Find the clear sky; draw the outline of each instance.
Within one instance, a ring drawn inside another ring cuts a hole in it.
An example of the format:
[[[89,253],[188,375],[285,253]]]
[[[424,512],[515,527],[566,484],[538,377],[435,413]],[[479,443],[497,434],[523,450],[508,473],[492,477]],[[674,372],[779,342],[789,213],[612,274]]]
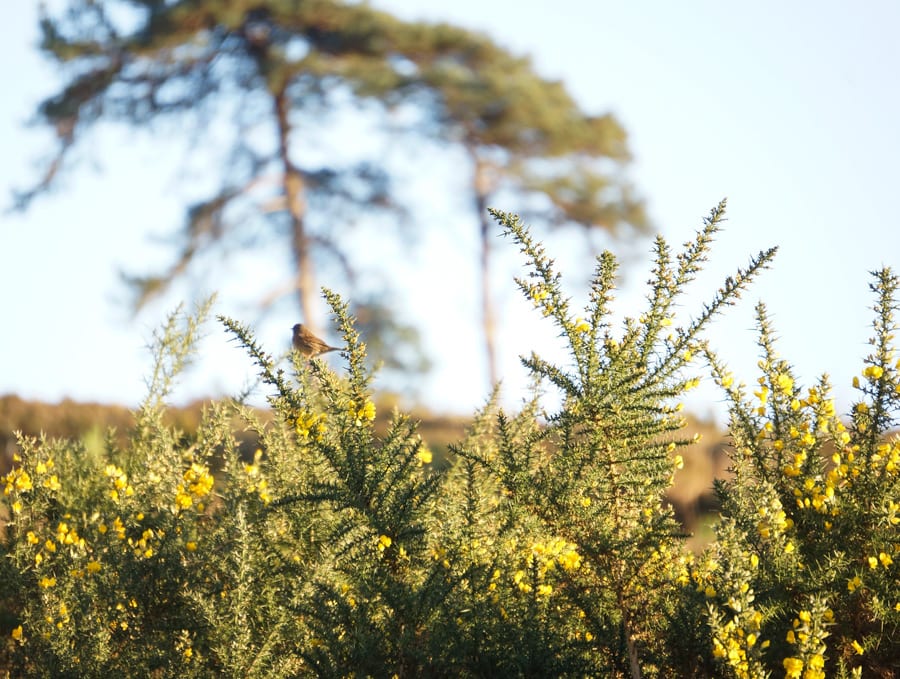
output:
[[[893,2],[672,2],[606,3],[589,1],[378,0],[372,4],[410,18],[442,19],[488,32],[515,52],[530,54],[542,75],[562,79],[588,112],[614,112],[628,130],[635,161],[628,174],[647,201],[656,228],[675,246],[689,239],[721,197],[729,198],[729,220],[714,249],[708,270],[682,306],[685,317],[695,313],[725,277],[763,247],[781,246],[775,265],[734,310],[710,328],[708,336],[740,378],[750,382],[757,376],[753,307],[758,298],[767,302],[781,340],[779,347],[806,384],[827,370],[836,386],[839,406],[846,411],[852,375],[861,370],[872,317],[869,272],[886,265],[900,269],[900,221],[893,203],[900,190],[900,40],[900,4]],[[169,129],[156,136],[103,125],[77,153],[81,163],[27,213],[0,215],[0,287],[4,310],[0,336],[0,392],[50,400],[67,397],[136,404],[150,366],[146,345],[152,330],[188,289],[181,288],[134,319],[126,312],[118,271],[150,268],[168,261],[160,239],[179,227],[186,185],[198,174],[179,169],[188,153]],[[446,189],[422,187],[429,195],[428,233],[411,253],[385,245],[379,257],[390,258],[407,291],[394,300],[424,331],[438,366],[421,390],[431,407],[466,412],[483,401],[487,389],[476,327],[475,228],[471,215],[456,214]],[[40,97],[54,91],[55,73],[36,51],[36,3],[15,2],[0,8],[0,70],[5,88],[0,103],[0,204],[7,204],[10,188],[26,186],[51,139],[44,130],[23,128]],[[500,265],[496,290],[505,315],[501,341],[507,400],[519,400],[526,380],[515,356],[533,347],[557,357],[554,331],[517,299],[511,280],[516,255],[511,249]],[[196,365],[186,377],[179,399],[226,393],[245,384],[250,368],[213,326]],[[268,280],[272,264],[263,257],[230,265],[225,279],[211,277],[221,294],[218,310],[256,322],[254,311],[229,303],[230,291]],[[650,240],[620,248],[630,253],[619,311],[638,314],[650,260]],[[261,338],[273,352],[286,348],[294,314],[287,309],[259,324]],[[703,389],[690,406],[700,414],[721,411],[714,389]],[[547,246],[564,264],[581,240],[563,237]],[[445,174],[468,172],[445,158]],[[322,281],[340,290],[341,281]]]

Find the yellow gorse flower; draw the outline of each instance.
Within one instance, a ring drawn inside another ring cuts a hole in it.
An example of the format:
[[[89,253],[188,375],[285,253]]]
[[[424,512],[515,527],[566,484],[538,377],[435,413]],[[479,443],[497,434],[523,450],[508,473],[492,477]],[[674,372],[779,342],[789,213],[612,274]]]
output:
[[[327,429],[325,421],[327,417],[322,413],[302,412],[295,418],[295,430],[301,438],[308,439],[312,435],[317,441],[321,441]]]
[[[549,297],[550,294],[548,289],[543,285],[535,285],[530,288],[529,295],[536,307],[542,302]]]
[[[798,658],[789,657],[784,659],[783,666],[786,672],[785,676],[786,678],[795,679],[799,678],[803,669],[803,661]]]
[[[14,490],[20,492],[27,492],[33,488],[33,484],[30,476],[27,471],[21,468],[14,468],[8,474],[3,477],[5,483],[4,494],[7,495],[11,494]]]
[[[775,381],[778,388],[779,392],[787,396],[792,394],[793,386],[793,380],[788,374],[779,374]]]
[[[187,509],[191,507],[196,499],[202,499],[211,493],[215,480],[208,468],[200,463],[194,462],[182,475],[183,483],[179,483],[176,489],[175,502],[176,509]]]
[[[207,467],[195,462],[184,472],[183,477],[185,481],[189,484],[188,489],[191,493],[197,497],[204,497],[210,493],[214,484],[214,478]]]
[[[360,406],[357,406],[357,403],[351,402],[348,407],[348,413],[355,421],[356,426],[361,426],[364,421],[369,422],[373,421],[375,419],[376,411],[375,405],[371,401],[367,400]]]
[[[863,376],[871,380],[877,380],[881,378],[884,372],[882,367],[875,365],[869,366],[863,370]]]

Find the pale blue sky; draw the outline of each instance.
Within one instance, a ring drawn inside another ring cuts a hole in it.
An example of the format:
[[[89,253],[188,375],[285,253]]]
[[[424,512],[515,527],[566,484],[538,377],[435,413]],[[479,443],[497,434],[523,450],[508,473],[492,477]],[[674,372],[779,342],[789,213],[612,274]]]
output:
[[[900,188],[900,40],[900,4],[890,2],[620,3],[556,0],[552,2],[379,0],[372,4],[408,17],[444,19],[488,32],[516,52],[531,54],[541,74],[563,80],[589,112],[613,111],[628,129],[635,160],[629,175],[646,199],[657,229],[675,246],[689,239],[718,199],[729,197],[729,220],[705,274],[682,309],[694,314],[724,277],[762,248],[780,245],[777,261],[739,306],[711,328],[708,336],[741,378],[749,382],[757,377],[752,312],[758,298],[767,301],[781,340],[780,349],[807,384],[823,371],[831,373],[842,410],[848,406],[851,376],[861,369],[871,322],[870,271],[888,265],[900,269],[900,224],[893,204]],[[78,153],[83,162],[27,213],[0,217],[0,287],[5,315],[0,334],[0,392],[50,400],[66,397],[137,403],[150,360],[144,345],[165,312],[178,301],[178,290],[133,320],[123,308],[117,271],[167,261],[155,237],[171,233],[180,223],[186,183],[198,175],[179,171],[187,152],[170,129],[156,137],[103,126]],[[454,198],[425,185],[429,206],[430,234],[411,255],[385,244],[381,252],[411,291],[394,301],[422,326],[439,365],[422,390],[431,407],[466,412],[484,399],[486,387],[475,320],[475,227],[470,215],[455,214]],[[39,97],[53,91],[54,73],[35,51],[37,3],[15,2],[0,8],[0,69],[5,87],[0,106],[0,198],[33,176],[33,162],[49,149],[45,132],[21,128]],[[510,279],[515,253],[510,250],[498,274],[498,299],[505,309],[503,373],[509,402],[520,399],[526,380],[515,356],[535,347],[556,356],[555,332],[518,300]],[[182,382],[181,399],[239,389],[251,370],[219,331],[212,327],[198,363]],[[230,302],[230,292],[270,279],[271,259],[231,263],[221,294],[220,312],[241,315],[251,312]],[[620,311],[637,312],[650,262],[649,254],[630,261]],[[289,311],[260,324],[260,337],[274,351],[284,349],[294,315]],[[714,390],[705,388],[690,406],[701,414],[720,409]],[[564,264],[582,241],[563,238],[547,246]],[[445,176],[469,172],[451,158],[442,160]],[[322,280],[340,291],[341,281]],[[649,253],[649,239],[637,251]]]

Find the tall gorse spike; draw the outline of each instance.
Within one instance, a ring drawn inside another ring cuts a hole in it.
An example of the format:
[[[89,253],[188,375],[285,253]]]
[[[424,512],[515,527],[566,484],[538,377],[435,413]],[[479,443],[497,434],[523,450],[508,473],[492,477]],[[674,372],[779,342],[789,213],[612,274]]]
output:
[[[217,319],[247,353],[259,369],[259,378],[262,383],[275,388],[276,394],[267,394],[266,398],[273,407],[277,407],[282,400],[294,407],[300,407],[298,395],[290,384],[283,368],[278,367],[276,361],[273,356],[265,351],[262,346],[258,343],[249,327],[236,320],[220,314]],[[246,395],[237,400],[243,402]]]
[[[689,441],[671,437],[682,424],[676,401],[698,381],[683,374],[702,341],[700,334],[707,322],[727,304],[732,303],[774,256],[774,249],[762,253],[727,283],[689,326],[675,327],[674,304],[705,260],[712,238],[724,216],[724,202],[711,213],[698,237],[674,258],[666,241],[657,237],[647,310],[638,318],[627,318],[621,338],[614,337],[607,318],[614,291],[615,259],[609,252],[600,256],[583,317],[574,317],[552,261],[517,216],[495,210],[491,213],[522,251],[530,270],[528,278],[516,279],[521,292],[563,332],[574,369],[556,365],[533,354],[522,361],[533,373],[561,390],[564,404],[543,426],[535,422],[534,434],[521,439],[510,437],[505,419],[499,419],[500,453],[489,470],[520,507],[529,508],[535,534],[565,540],[585,565],[566,577],[565,600],[588,619],[598,623],[589,630],[594,639],[625,639],[621,654],[608,649],[609,670],[640,677],[648,658],[657,655],[666,632],[649,612],[670,610],[677,597],[674,572],[685,557],[672,515],[662,499],[681,460],[674,452]],[[610,605],[602,612],[588,603],[588,592],[599,592]],[[671,554],[675,559],[658,560],[661,553]]]
[[[866,368],[864,372],[866,379],[859,389],[872,404],[867,408],[854,407],[854,425],[858,433],[863,434],[870,444],[874,443],[878,436],[889,429],[894,422],[895,414],[900,406],[900,393],[896,388],[900,381],[893,348],[893,342],[897,328],[895,316],[898,306],[896,294],[900,281],[889,267],[871,274],[875,280],[870,285],[870,290],[877,296],[873,309],[875,316],[873,322],[874,334],[868,342],[872,349],[865,359]]]
[[[214,295],[198,303],[192,315],[185,313],[183,305],[179,305],[173,312],[168,315],[162,329],[154,331],[151,349],[154,358],[151,376],[147,381],[148,393],[144,403],[144,407],[159,407],[172,390],[175,378],[184,370],[192,355],[199,337],[200,330],[206,321],[215,302]]]

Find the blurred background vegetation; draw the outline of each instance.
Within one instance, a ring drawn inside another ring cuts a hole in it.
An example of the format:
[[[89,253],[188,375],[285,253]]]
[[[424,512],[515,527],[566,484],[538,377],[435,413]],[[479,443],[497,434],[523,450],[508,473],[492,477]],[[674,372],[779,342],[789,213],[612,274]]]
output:
[[[9,395],[0,398],[0,473],[7,473],[15,447],[15,431],[30,436],[73,439],[81,442],[87,448],[103,445],[108,433],[112,432],[122,446],[126,444],[128,430],[135,424],[132,412],[122,406],[75,402],[68,400],[53,404],[25,400]],[[713,478],[727,478],[728,459],[724,432],[714,423],[687,416],[686,435],[700,434],[700,441],[683,449],[684,468],[678,471],[668,498],[686,529],[695,535],[694,544],[700,547],[709,536],[708,528],[716,503],[712,490]],[[471,422],[469,418],[440,415],[419,409],[411,414],[419,421],[419,433],[434,454],[434,465],[446,464],[448,446],[461,440]],[[182,432],[188,441],[196,434],[204,402],[196,402],[184,407],[170,407],[165,414],[167,422]],[[389,399],[377,402],[377,429],[381,434],[385,432],[394,404]],[[241,442],[242,454],[251,461],[258,442],[250,432],[244,432]],[[267,411],[259,411],[261,419],[267,419]]]

